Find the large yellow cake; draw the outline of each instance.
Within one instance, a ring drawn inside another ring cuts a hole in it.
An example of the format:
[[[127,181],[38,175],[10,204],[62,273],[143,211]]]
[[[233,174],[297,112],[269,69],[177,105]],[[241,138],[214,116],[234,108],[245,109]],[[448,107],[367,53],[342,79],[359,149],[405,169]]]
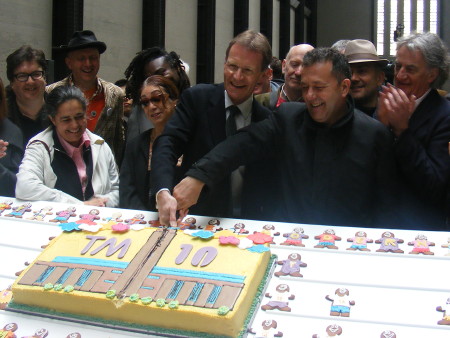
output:
[[[261,253],[240,249],[234,245],[219,245],[219,235],[207,240],[190,236],[180,231],[163,229],[147,228],[142,230],[123,233],[115,233],[109,230],[103,230],[96,233],[80,232],[64,233],[52,240],[48,246],[28,268],[24,270],[13,286],[13,304],[24,304],[28,306],[50,309],[61,313],[95,317],[108,320],[188,331],[209,333],[213,335],[238,336],[242,328],[270,260],[269,251]]]

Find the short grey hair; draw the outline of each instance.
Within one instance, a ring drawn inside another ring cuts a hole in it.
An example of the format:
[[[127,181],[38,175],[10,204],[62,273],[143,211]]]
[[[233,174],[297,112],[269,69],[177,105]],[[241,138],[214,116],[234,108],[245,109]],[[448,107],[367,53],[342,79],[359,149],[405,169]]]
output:
[[[439,72],[438,76],[431,85],[432,88],[439,88],[447,81],[449,74],[450,60],[448,50],[444,43],[436,34],[428,32],[423,33],[413,33],[406,37],[400,39],[397,44],[397,50],[404,46],[411,51],[417,50],[421,52],[429,68],[437,68]]]

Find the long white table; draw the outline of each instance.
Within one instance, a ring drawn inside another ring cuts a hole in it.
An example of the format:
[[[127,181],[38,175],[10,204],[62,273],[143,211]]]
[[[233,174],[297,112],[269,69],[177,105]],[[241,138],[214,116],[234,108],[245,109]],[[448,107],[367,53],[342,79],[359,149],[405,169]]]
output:
[[[273,276],[268,284],[266,292],[273,296],[277,294],[276,286],[286,283],[295,299],[287,300],[291,311],[269,310],[258,309],[252,325],[253,331],[261,331],[263,320],[275,320],[278,324],[274,333],[282,332],[284,337],[311,337],[315,334],[327,338],[326,329],[329,325],[340,326],[343,332],[339,337],[380,337],[385,330],[395,332],[397,337],[450,337],[450,326],[438,325],[444,314],[435,310],[437,306],[444,306],[450,295],[450,249],[442,246],[448,244],[450,233],[421,231],[436,246],[430,247],[434,255],[409,254],[413,247],[407,244],[418,236],[419,231],[391,230],[396,237],[405,240],[400,246],[404,253],[375,252],[381,244],[369,243],[367,252],[346,250],[353,244],[346,240],[354,237],[357,231],[365,231],[369,239],[378,240],[386,229],[366,229],[362,228],[296,224],[271,222],[280,235],[273,236],[274,242],[271,246],[271,251],[278,256],[278,261],[285,261],[291,253],[298,253],[307,265],[299,270],[304,277]],[[8,287],[16,278],[15,273],[23,269],[25,262],[32,262],[42,250],[41,246],[47,243],[49,237],[58,235],[62,231],[57,224],[48,221],[55,217],[55,212],[66,209],[70,205],[44,202],[32,202],[31,211],[25,213],[22,218],[6,217],[12,210],[4,210],[0,217],[0,291]],[[52,319],[43,318],[6,311],[0,311],[0,329],[9,322],[17,323],[19,329],[14,333],[19,337],[31,335],[40,328],[48,329],[50,337],[64,337],[73,332],[79,332],[82,337],[98,337],[149,336],[141,334]],[[325,298],[337,298],[335,291],[339,288],[345,288],[350,292],[347,299],[356,302],[350,309],[350,317],[330,316],[331,302]],[[242,222],[250,233],[261,231],[268,222],[230,219],[220,219],[220,228],[233,230],[236,223]],[[122,212],[122,219],[130,218],[139,213],[148,221],[157,219],[157,213],[99,207],[101,218],[109,217],[116,212]],[[313,238],[328,229],[333,229],[342,240],[335,242],[339,249],[315,248],[319,241]],[[297,227],[302,227],[309,238],[303,240],[304,247],[281,245],[287,238],[282,236]],[[43,221],[29,220],[33,212],[51,205],[53,214],[45,217]],[[196,225],[204,228],[211,217],[194,216],[197,220]],[[77,206],[76,214],[88,213],[93,207]],[[271,299],[263,296],[261,304],[266,306]],[[12,208],[21,205],[22,201],[12,200]],[[281,265],[277,265],[275,272],[281,271]],[[9,199],[0,197],[0,204]],[[73,222],[80,217],[72,217]]]

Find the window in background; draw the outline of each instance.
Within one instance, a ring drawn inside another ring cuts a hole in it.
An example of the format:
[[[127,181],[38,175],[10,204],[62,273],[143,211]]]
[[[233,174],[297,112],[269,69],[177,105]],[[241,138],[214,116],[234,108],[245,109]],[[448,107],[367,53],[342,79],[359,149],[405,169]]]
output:
[[[396,51],[396,42],[399,37],[406,36],[415,31],[420,32],[428,31],[437,34],[439,30],[439,24],[438,20],[440,0],[376,0],[376,40],[377,52],[385,57],[394,56]]]

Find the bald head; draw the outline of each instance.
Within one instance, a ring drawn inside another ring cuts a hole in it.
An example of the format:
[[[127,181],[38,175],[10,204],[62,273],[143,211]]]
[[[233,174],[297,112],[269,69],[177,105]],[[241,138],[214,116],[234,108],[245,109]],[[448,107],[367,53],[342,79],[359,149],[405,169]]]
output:
[[[301,96],[301,89],[300,84],[302,67],[303,63],[303,59],[306,53],[314,49],[314,47],[308,44],[300,44],[292,47],[291,48],[283,61],[282,65],[282,69],[284,74],[285,81],[284,90],[288,97],[289,101],[297,101]]]

